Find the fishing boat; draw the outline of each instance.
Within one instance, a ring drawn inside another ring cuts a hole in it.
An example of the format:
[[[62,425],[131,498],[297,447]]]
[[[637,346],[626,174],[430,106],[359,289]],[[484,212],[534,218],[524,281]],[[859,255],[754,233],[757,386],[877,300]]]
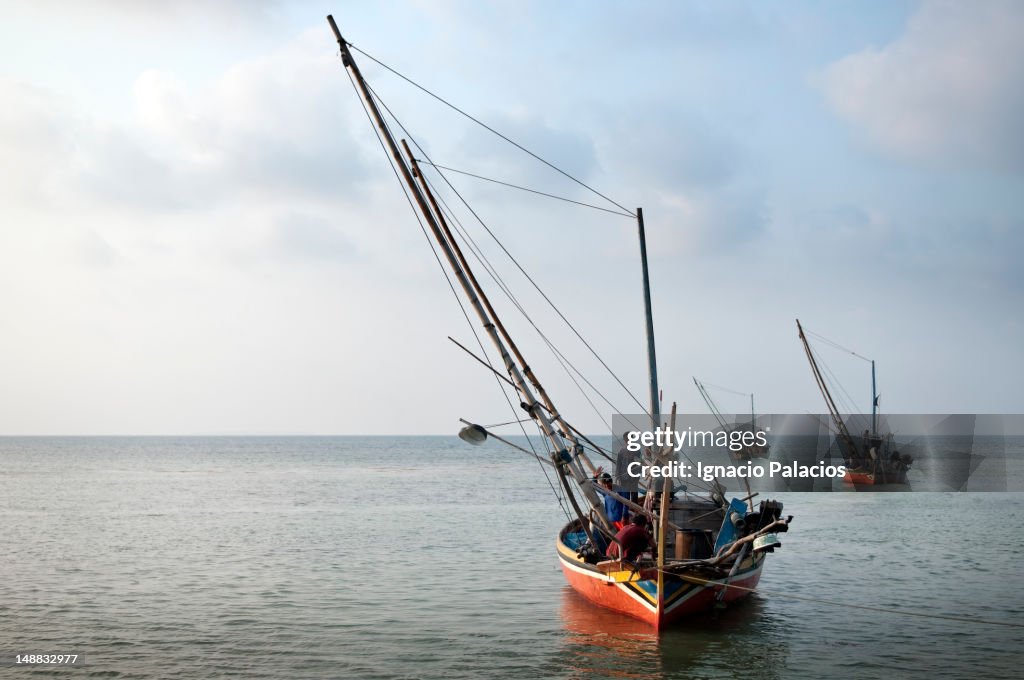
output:
[[[879,412],[875,361],[826,340],[839,349],[870,363],[872,388],[870,425],[857,435],[852,434],[848,422],[854,417],[848,414],[845,418],[840,412],[803,327],[797,319],[798,334],[803,346],[816,382],[828,408],[835,436],[835,441],[846,466],[844,481],[857,487],[907,487],[907,472],[914,461],[910,454],[901,454],[896,448],[892,432],[881,434],[878,428]]]
[[[713,386],[703,383],[694,376],[693,380],[702,398],[717,422],[720,429],[730,435],[734,432],[755,434],[759,431],[754,404],[754,395],[736,391],[727,388],[717,387],[717,389],[727,391],[733,394],[750,398],[750,423],[738,422],[730,423],[710,394],[707,388]],[[770,444],[766,443],[762,444],[755,442],[749,445],[745,445],[739,450],[730,450],[730,454],[735,461],[742,461],[758,458],[765,459],[770,458]]]
[[[777,535],[788,530],[792,516],[782,516],[782,503],[766,500],[754,506],[753,494],[727,500],[724,487],[715,479],[705,495],[694,493],[679,479],[646,477],[638,482],[641,493],[633,499],[597,482],[601,467],[594,459],[617,462],[616,455],[572,426],[553,400],[503,322],[465,254],[467,248],[494,278],[458,224],[449,224],[451,213],[442,206],[425,175],[424,163],[411,151],[414,145],[434,172],[439,168],[413,140],[396,141],[388,120],[396,122],[394,115],[365,80],[352,53],[368,54],[345,41],[332,16],[327,19],[339,46],[341,60],[387,154],[455,292],[469,307],[482,329],[481,350],[488,342],[499,359],[493,362],[456,343],[498,377],[498,386],[511,392],[547,447],[546,457],[493,431],[497,426],[485,426],[463,419],[459,437],[475,445],[492,438],[539,460],[559,480],[552,488],[567,511],[568,521],[555,538],[555,551],[569,585],[592,602],[645,622],[658,629],[691,614],[709,611],[748,596],[758,584],[767,556],[781,545]],[[645,417],[653,428],[663,425],[658,388],[643,212],[627,213],[637,221],[643,277],[651,403]],[[606,512],[608,498],[624,505],[634,525],[650,525],[649,551],[629,552],[620,530]],[[670,451],[647,448],[640,453],[643,463],[667,463]],[[667,425],[675,429],[675,405]],[[495,282],[514,303],[506,288]]]

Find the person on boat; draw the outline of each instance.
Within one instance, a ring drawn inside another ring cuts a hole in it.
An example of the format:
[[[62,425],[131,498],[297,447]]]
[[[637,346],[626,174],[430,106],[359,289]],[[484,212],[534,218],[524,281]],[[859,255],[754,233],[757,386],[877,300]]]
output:
[[[613,558],[620,558],[620,546],[622,547],[621,554],[621,559],[633,561],[639,557],[649,548],[656,550],[653,538],[647,529],[648,523],[647,517],[642,514],[635,514],[632,518],[631,523],[620,530],[615,537],[615,541],[610,543],[606,551],[607,556]]]
[[[609,522],[617,529],[621,529],[626,523],[628,519],[628,513],[625,505],[608,493],[604,494],[604,509],[605,515]],[[599,472],[596,480],[601,487],[609,492],[613,491],[613,477],[607,472]]]
[[[628,470],[631,463],[642,463],[640,451],[629,451],[627,444],[630,433],[626,431],[622,436],[622,445],[617,452],[614,471],[614,491],[628,500],[636,502],[639,488],[639,478],[629,475]]]

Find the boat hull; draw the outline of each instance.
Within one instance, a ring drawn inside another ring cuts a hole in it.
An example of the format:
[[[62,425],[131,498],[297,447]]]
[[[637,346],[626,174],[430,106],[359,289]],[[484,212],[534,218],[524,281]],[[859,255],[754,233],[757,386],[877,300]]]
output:
[[[656,569],[652,569],[630,574],[622,572],[605,573],[576,556],[575,551],[563,543],[560,537],[556,544],[560,564],[569,585],[581,595],[596,604],[643,621],[657,629],[662,629],[683,618],[714,609],[718,601],[726,603],[746,597],[758,585],[764,560],[763,555],[747,558],[732,579],[703,576],[699,573],[683,576],[666,573],[659,585]]]
[[[860,485],[874,485],[875,481],[874,472],[848,470],[847,471],[844,476],[844,482]]]

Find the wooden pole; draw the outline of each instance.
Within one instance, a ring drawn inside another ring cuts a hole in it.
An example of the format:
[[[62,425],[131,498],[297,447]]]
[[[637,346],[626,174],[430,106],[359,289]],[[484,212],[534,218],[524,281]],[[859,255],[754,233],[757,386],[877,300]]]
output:
[[[574,457],[569,454],[565,443],[533,394],[529,384],[518,366],[511,357],[490,316],[469,280],[466,271],[456,255],[404,160],[356,63],[332,16],[328,14],[327,19],[339,45],[343,65],[351,74],[358,90],[394,162],[458,282],[490,339],[498,351],[509,374],[523,398],[524,406],[553,446],[552,458],[560,477],[564,477],[565,470],[572,471],[580,488],[593,508],[600,511],[600,499],[578,462],[573,468]],[[581,523],[586,524],[588,518],[576,509]],[[575,508],[575,501],[569,494]]]
[[[797,318],[798,333],[819,389],[823,396],[837,430],[837,435],[848,448],[847,462],[852,464],[857,456],[856,446],[847,428],[840,415],[814,357],[799,320]]]
[[[535,388],[554,420],[560,424],[567,436],[574,445],[574,454],[581,458],[589,469],[591,474],[596,474],[596,468],[582,450],[582,446],[576,440],[571,427],[562,419],[544,388],[533,373],[525,359],[492,306],[487,295],[480,285],[453,234],[434,196],[418,163],[407,142],[403,139],[401,143],[411,166],[413,176],[418,178],[421,189],[431,205],[436,219],[472,286],[508,347],[515,356],[522,368],[524,374]]]
[[[663,483],[657,544],[658,550],[657,566],[658,570],[657,584],[658,598],[658,610],[659,618],[664,613],[665,599],[664,571],[667,548],[667,536],[671,489],[671,479],[666,477]]]
[[[660,397],[658,387],[654,329],[653,322],[646,243],[644,222],[642,208],[637,208],[638,232],[639,236],[645,311],[647,349],[648,361],[650,412],[652,424],[652,429],[660,426]]]

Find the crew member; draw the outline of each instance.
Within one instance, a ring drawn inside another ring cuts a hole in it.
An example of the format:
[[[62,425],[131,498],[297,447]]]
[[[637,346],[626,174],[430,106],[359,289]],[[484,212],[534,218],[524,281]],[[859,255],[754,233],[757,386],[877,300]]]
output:
[[[617,529],[621,529],[626,523],[628,516],[625,505],[608,493],[604,494],[604,505],[605,515],[609,522]],[[613,489],[613,480],[611,475],[605,471],[598,474],[597,480],[601,487],[610,493]]]
[[[656,549],[654,541],[647,529],[648,523],[647,517],[642,514],[637,514],[632,517],[631,523],[620,530],[615,537],[615,541],[609,544],[605,555],[614,558],[620,558],[620,544],[622,548],[622,559],[633,561],[641,555],[649,546],[652,550]]]

